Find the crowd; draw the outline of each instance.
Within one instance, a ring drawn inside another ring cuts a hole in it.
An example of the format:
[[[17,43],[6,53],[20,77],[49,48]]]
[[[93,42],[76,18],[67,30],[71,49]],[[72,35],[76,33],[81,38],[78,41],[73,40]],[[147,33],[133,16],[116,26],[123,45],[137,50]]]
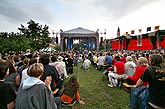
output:
[[[74,76],[70,77],[68,76],[73,73],[73,67],[78,65],[78,62],[83,62],[81,68],[86,71],[90,71],[91,64],[98,70],[107,76],[109,82],[108,86],[113,88],[114,87],[120,87],[122,86],[121,82],[125,82],[132,87],[125,87],[124,89],[130,93],[130,100],[129,107],[132,109],[152,109],[157,108],[161,109],[165,108],[165,84],[165,64],[164,57],[165,59],[165,54],[163,50],[143,51],[108,51],[110,52],[99,51],[101,52],[84,50],[82,51],[71,51],[63,52],[53,53],[33,52],[32,54],[29,48],[25,53],[18,53],[12,52],[11,54],[0,56],[0,109],[21,109],[25,108],[50,109],[60,109],[62,104],[65,103],[71,104],[76,101],[81,104],[86,104],[81,99],[79,92],[80,87],[76,77]],[[66,82],[64,80],[69,77],[69,82]],[[64,87],[64,92],[59,91]],[[142,102],[138,102],[139,99]],[[144,100],[140,99],[143,98]]]
[[[71,77],[67,76],[73,73],[73,59],[69,53],[52,53],[54,54],[49,53],[37,52],[31,53],[30,49],[27,49],[25,53],[18,53],[12,52],[11,54],[0,56],[0,109],[34,109],[32,108],[41,109],[60,109],[62,105],[62,104],[67,102],[69,104],[76,100],[77,102],[81,104],[85,104],[85,102],[80,99],[79,88],[79,84],[75,76]],[[69,77],[69,81],[68,82],[64,82],[64,80]],[[64,88],[62,92],[60,91]]]
[[[164,50],[155,50],[151,51],[116,51],[106,52],[92,53],[93,57],[94,58],[89,60],[92,62],[93,66],[96,66],[96,69],[102,71],[103,69],[103,74],[106,74],[108,78],[109,83],[108,86],[111,87],[121,87],[123,82],[127,84],[126,86],[123,86],[125,90],[129,92],[130,94],[130,101],[129,105],[128,105],[130,109],[165,109],[165,55]],[[85,65],[85,60],[84,63]]]

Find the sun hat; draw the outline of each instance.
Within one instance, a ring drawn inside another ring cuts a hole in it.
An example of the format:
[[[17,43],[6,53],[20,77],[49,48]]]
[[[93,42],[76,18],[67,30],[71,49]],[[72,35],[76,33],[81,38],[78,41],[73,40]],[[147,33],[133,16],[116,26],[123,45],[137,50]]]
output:
[[[63,57],[62,56],[58,56],[57,60],[60,61],[64,60],[63,59]]]

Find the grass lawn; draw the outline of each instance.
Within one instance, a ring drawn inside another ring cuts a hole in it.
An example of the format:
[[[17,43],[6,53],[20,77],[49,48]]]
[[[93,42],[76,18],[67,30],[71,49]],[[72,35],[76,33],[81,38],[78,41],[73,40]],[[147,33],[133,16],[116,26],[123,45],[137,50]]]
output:
[[[128,93],[121,88],[114,88],[108,87],[108,80],[106,79],[103,80],[102,77],[102,72],[104,71],[100,71],[96,70],[93,66],[91,66],[90,71],[87,72],[82,69],[81,68],[81,63],[78,63],[80,64],[76,67],[74,67],[74,72],[73,74],[68,77],[70,77],[73,75],[75,75],[78,79],[80,85],[80,89],[79,92],[82,100],[85,101],[85,105],[81,105],[78,103],[76,103],[75,108],[76,109],[130,109],[128,108],[129,98],[129,93]],[[63,107],[62,107],[62,109],[68,109]],[[66,78],[68,79],[64,81],[66,81],[70,78]]]

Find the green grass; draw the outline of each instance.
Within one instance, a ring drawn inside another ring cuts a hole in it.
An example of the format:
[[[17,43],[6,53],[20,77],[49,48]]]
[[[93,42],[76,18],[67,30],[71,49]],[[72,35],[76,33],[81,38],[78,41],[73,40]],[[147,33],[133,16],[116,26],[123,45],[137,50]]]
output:
[[[86,102],[85,103],[84,105],[79,105],[81,104],[77,103],[76,102],[75,109],[130,109],[128,108],[129,98],[129,93],[128,93],[121,88],[112,88],[108,87],[108,80],[106,79],[103,80],[102,77],[103,74],[101,73],[104,71],[100,71],[96,70],[93,66],[91,66],[90,71],[85,71],[82,69],[81,68],[81,63],[78,63],[80,64],[76,67],[74,67],[74,73],[71,75],[69,76],[75,75],[78,79],[80,85],[80,89],[79,92],[82,100]],[[68,109],[63,107],[62,109]],[[66,80],[67,81],[69,78]]]

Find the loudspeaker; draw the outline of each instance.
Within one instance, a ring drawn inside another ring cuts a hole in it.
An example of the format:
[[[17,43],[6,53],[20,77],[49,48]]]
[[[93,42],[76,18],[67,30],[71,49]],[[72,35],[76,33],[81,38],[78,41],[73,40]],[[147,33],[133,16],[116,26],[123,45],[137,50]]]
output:
[[[101,42],[103,42],[103,37],[99,37],[101,38],[100,41]]]
[[[58,37],[56,37],[56,44],[58,44]]]

